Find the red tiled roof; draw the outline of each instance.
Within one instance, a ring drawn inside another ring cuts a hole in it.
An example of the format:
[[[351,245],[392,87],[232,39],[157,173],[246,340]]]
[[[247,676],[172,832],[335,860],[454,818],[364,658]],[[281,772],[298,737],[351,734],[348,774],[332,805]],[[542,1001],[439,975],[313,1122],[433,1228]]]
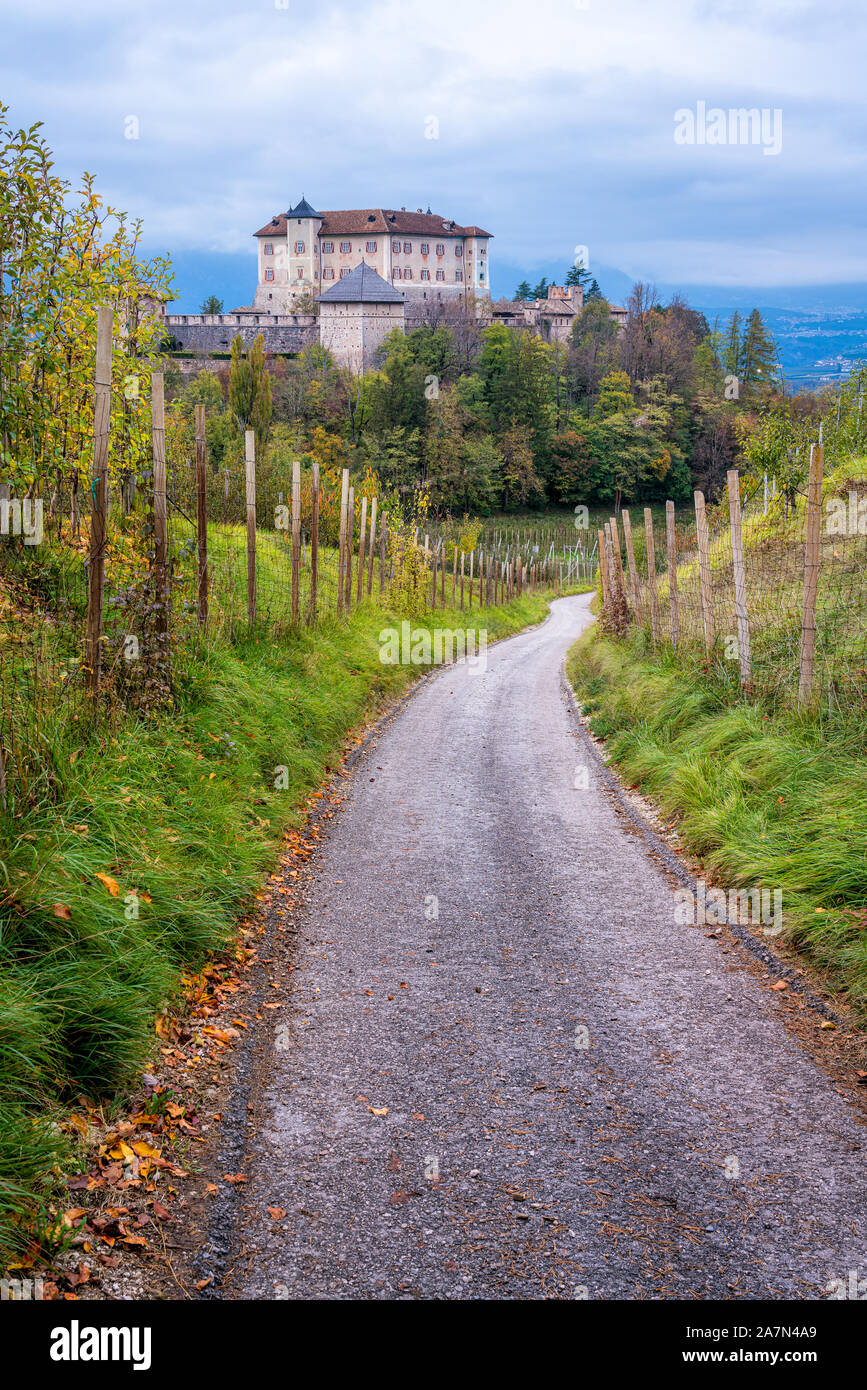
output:
[[[376,232],[383,234],[428,236],[432,239],[444,236],[474,236],[487,237],[492,235],[475,226],[465,227],[438,215],[389,209],[358,209],[321,212],[320,234],[324,236],[361,235]],[[255,233],[255,237],[281,236],[287,233],[286,213],[282,213]]]

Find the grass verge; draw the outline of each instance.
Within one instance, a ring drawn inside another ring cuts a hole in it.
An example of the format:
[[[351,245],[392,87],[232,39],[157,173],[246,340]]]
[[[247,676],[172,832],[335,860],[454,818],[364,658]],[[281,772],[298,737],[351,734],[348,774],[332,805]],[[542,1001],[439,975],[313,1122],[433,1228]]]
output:
[[[570,650],[566,671],[595,733],[604,739],[617,767],[674,818],[684,846],[701,859],[707,879],[725,887],[782,889],[786,938],[820,967],[828,980],[864,1016],[867,1012],[867,778],[862,730],[837,728],[831,734],[813,721],[790,712],[767,712],[722,689],[695,668],[679,665],[670,649],[649,653],[642,633],[617,642],[590,631]]]
[[[154,1019],[177,995],[182,971],[194,969],[228,942],[245,904],[273,863],[285,832],[304,820],[305,802],[339,760],[346,736],[409,686],[421,668],[381,664],[379,634],[401,617],[368,600],[343,620],[332,619],[279,640],[257,635],[233,642],[213,640],[186,655],[176,706],[148,723],[122,717],[103,733],[73,721],[53,730],[45,793],[0,815],[0,1195],[0,1248],[14,1248],[48,1191],[65,1151],[56,1118],[73,1103],[117,1097],[146,1061],[156,1042]],[[490,642],[544,619],[548,602],[538,593],[496,608],[461,614],[446,608],[412,623],[417,628],[486,627]]]

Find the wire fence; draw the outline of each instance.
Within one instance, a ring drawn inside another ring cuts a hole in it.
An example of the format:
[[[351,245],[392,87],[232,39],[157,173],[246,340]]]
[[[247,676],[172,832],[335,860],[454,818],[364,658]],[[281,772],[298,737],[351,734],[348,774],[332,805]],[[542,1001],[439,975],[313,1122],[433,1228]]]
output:
[[[854,482],[838,495],[822,495],[823,450],[814,446],[807,492],[793,499],[759,493],[744,506],[737,471],[728,473],[728,491],[719,505],[708,512],[702,493],[696,491],[694,515],[675,517],[671,502],[663,521],[649,513],[634,527],[628,510],[606,522],[602,532],[603,623],[610,631],[625,632],[632,624],[644,629],[650,642],[704,658],[705,667],[723,681],[774,706],[822,706],[846,714],[867,704],[867,481]]]

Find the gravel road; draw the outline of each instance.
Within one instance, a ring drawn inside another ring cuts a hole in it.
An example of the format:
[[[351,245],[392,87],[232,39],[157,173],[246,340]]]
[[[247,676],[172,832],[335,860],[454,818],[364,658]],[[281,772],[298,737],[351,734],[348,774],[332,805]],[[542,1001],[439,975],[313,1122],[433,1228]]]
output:
[[[557,600],[545,625],[489,649],[486,672],[455,666],[437,673],[371,742],[347,781],[344,808],[324,838],[298,929],[288,1029],[278,1049],[268,1042],[257,1061],[247,1185],[241,1196],[234,1263],[221,1289],[223,1298],[665,1298],[818,1299],[830,1279],[867,1278],[864,1128],[856,1112],[785,1027],[766,978],[701,930],[676,923],[673,890],[641,837],[618,812],[585,750],[559,679],[565,651],[590,621],[588,596]],[[575,788],[577,765],[589,765],[589,786]]]

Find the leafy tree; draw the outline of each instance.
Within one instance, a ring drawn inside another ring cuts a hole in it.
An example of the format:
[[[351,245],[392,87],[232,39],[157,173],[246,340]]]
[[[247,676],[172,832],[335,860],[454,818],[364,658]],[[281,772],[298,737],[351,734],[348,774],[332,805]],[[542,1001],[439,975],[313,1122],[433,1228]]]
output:
[[[229,402],[241,433],[250,428],[255,431],[257,456],[264,456],[272,410],[271,379],[266,367],[263,335],[259,334],[245,356],[241,337],[235,337],[232,342],[229,382]]]
[[[515,423],[501,436],[503,494],[502,503],[504,510],[521,507],[540,502],[544,497],[543,483],[535,471],[529,426]]]
[[[183,393],[183,401],[186,406],[191,408],[199,404],[204,405],[209,413],[223,409],[223,395],[220,381],[215,374],[207,370],[203,370],[197,374],[186,387]]]

